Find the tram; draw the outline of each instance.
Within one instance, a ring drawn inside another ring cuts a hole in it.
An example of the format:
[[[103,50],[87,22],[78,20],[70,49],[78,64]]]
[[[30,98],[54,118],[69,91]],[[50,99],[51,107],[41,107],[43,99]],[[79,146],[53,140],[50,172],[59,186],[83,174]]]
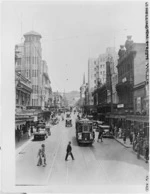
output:
[[[93,145],[91,144],[94,142],[95,134],[93,127],[93,122],[88,119],[77,119],[76,122],[76,139],[78,143],[78,145],[85,144]]]

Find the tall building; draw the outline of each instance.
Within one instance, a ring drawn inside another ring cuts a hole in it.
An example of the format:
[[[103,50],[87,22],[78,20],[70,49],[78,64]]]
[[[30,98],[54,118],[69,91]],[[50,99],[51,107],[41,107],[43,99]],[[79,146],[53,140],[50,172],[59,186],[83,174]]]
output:
[[[51,84],[48,74],[48,67],[46,63],[46,61],[42,60],[42,51],[41,44],[40,40],[42,37],[39,33],[32,31],[25,34],[24,35],[24,39],[25,37],[24,43],[18,44],[15,47],[16,68],[17,73],[18,72],[22,72],[20,73],[29,80],[31,81],[32,91],[30,99],[30,103],[29,106],[36,107],[40,107],[44,108],[44,106],[49,106],[52,99],[51,94],[52,90],[51,89],[50,82]]]
[[[80,88],[80,100],[82,105],[86,104],[84,103],[85,101],[85,94],[86,88],[85,77],[85,73],[83,76],[83,82]]]
[[[42,75],[41,71],[42,57],[42,51],[41,44],[40,40],[42,36],[39,33],[32,31],[25,34],[24,35],[25,40],[24,43],[24,51],[25,65],[23,70],[27,78],[28,78],[31,80],[33,92],[31,95],[31,106],[42,106],[41,100],[42,90]]]
[[[109,58],[111,58],[113,62],[110,64],[110,68],[112,77],[113,93],[113,96],[114,102],[117,102],[117,94],[116,90],[115,85],[117,82],[117,70],[116,65],[117,67],[117,61],[118,57],[114,47],[109,47],[105,50],[107,51],[103,54],[100,54],[98,58],[94,59],[89,59],[88,66],[88,76],[89,94],[89,101],[90,105],[93,105],[94,101],[92,94],[96,89],[101,87],[106,84],[106,78],[107,74],[106,70],[107,70],[106,66],[106,62],[107,62]],[[98,104],[98,96],[99,95],[95,94],[95,104]],[[108,90],[108,101],[110,101],[110,93]]]
[[[41,94],[41,99],[42,109],[50,107],[52,100],[52,93],[51,84],[50,86],[51,82],[49,76],[47,72],[48,72],[48,67],[46,61],[42,60],[41,68],[42,80],[41,89],[42,87]]]
[[[88,102],[89,105],[93,105],[94,103],[93,97],[92,94],[95,88],[96,84],[96,59],[92,58],[91,57],[88,61],[88,99],[89,97]]]

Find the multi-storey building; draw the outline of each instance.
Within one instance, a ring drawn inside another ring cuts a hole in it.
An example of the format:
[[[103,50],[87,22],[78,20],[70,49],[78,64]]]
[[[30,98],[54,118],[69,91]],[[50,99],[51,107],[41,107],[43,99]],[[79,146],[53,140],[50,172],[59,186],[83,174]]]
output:
[[[30,79],[32,84],[33,93],[31,95],[31,106],[42,106],[41,102],[42,78],[41,70],[42,58],[42,51],[41,44],[40,40],[42,36],[39,33],[32,31],[25,34],[24,35],[25,40],[24,43],[24,53],[25,63],[23,71],[25,72],[26,77]]]
[[[57,91],[58,92],[53,92],[52,97],[52,105],[51,106],[55,108],[61,108],[63,105],[63,98],[61,94]]]
[[[26,77],[25,72],[23,70],[25,65],[24,50],[24,45],[22,42],[21,44],[17,44],[15,47],[15,71],[21,73],[22,76]]]
[[[42,37],[39,33],[32,31],[25,34],[24,35],[24,39],[25,37],[24,43],[16,45],[15,49],[17,60],[16,66],[16,70],[17,72],[21,72],[22,75],[31,81],[32,90],[30,102],[29,106],[34,107],[43,107],[44,109],[45,104],[47,107],[50,102],[51,98],[51,93],[50,80],[48,74],[48,68],[46,62],[42,60],[42,51],[41,44],[40,40]],[[47,96],[50,95],[49,97]]]
[[[42,60],[41,68],[42,80],[42,88],[41,92],[42,90],[41,99],[42,109],[50,107],[52,100],[52,91],[50,83],[51,83],[50,80],[49,76],[47,72],[48,72],[48,67],[46,63],[46,61]]]
[[[31,83],[30,80],[29,80],[23,76],[22,77],[21,73],[17,72],[15,72],[15,78],[16,94],[16,110],[20,110],[25,109],[27,108],[25,107],[30,105],[30,98],[32,91]]]
[[[119,98],[118,108],[117,112],[118,114],[122,114],[122,117],[124,117],[124,122],[120,122],[124,125],[122,127],[133,126],[138,130],[144,129],[145,134],[149,133],[147,132],[148,120],[148,116],[146,100],[146,61],[145,54],[146,44],[144,43],[135,43],[131,40],[131,36],[127,36],[127,42],[126,40],[125,45],[126,51],[122,45],[120,49],[118,55],[119,53],[118,67],[117,65],[118,71],[118,83],[116,86],[117,91]]]
[[[88,103],[89,105],[93,105],[94,104],[94,100],[92,94],[93,93],[96,86],[96,81],[97,83],[96,76],[96,70],[97,66],[96,63],[96,59],[89,59],[88,62]]]

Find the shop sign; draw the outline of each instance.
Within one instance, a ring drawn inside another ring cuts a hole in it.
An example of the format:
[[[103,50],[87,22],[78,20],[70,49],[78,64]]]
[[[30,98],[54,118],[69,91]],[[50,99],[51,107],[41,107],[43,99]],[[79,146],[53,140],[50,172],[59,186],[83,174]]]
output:
[[[118,103],[117,108],[124,108],[124,104],[119,104]]]

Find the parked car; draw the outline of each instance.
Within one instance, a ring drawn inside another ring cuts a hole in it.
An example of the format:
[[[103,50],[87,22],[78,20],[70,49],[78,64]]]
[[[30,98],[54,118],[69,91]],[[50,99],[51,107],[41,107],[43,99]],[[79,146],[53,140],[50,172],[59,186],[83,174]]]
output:
[[[49,137],[51,134],[50,126],[46,126],[46,130],[48,134]]]
[[[106,138],[104,137],[113,138],[113,135],[111,131],[110,130],[110,126],[108,125],[98,125],[98,130],[103,131],[103,137]]]
[[[47,128],[40,128],[40,127],[36,130],[38,131],[34,133],[34,140],[46,140],[44,139],[48,138],[48,133],[46,129]]]

